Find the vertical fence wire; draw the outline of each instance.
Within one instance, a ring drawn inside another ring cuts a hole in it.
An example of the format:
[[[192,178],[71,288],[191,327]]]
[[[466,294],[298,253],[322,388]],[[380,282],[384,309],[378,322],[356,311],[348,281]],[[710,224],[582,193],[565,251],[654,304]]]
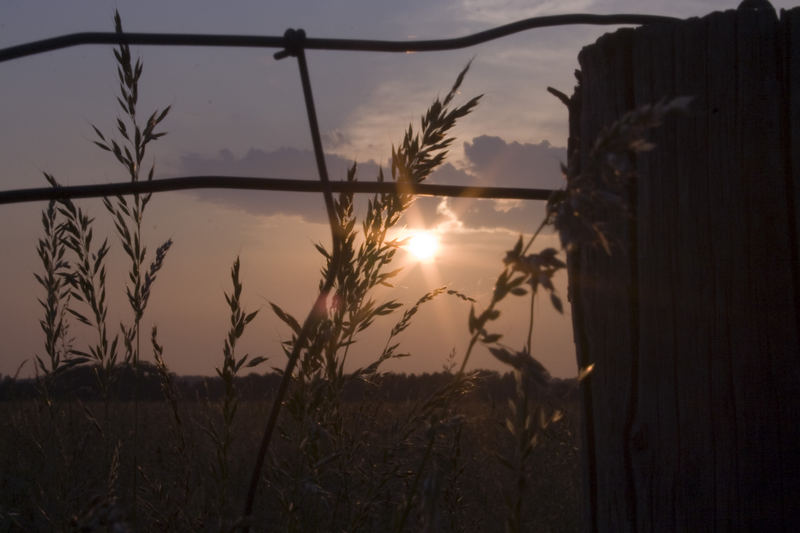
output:
[[[282,376],[281,382],[270,412],[253,469],[243,514],[246,521],[251,516],[265,458],[280,412],[284,397],[288,389],[295,367],[308,338],[313,330],[327,315],[327,299],[340,269],[342,242],[341,226],[336,213],[333,196],[327,171],[308,69],[303,44],[305,33],[302,29],[298,30],[289,29],[286,33],[286,39],[289,43],[285,52],[275,54],[276,59],[281,59],[288,54],[297,58],[304,98],[316,161],[332,238],[332,250],[330,262],[318,295],[296,339]],[[245,533],[249,532],[249,521],[242,526]]]

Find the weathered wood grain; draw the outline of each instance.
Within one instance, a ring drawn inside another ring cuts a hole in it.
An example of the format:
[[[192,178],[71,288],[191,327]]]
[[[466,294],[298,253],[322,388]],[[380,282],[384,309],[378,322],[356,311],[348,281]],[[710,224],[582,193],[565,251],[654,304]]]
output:
[[[711,338],[710,371],[710,383],[712,416],[709,422],[714,437],[712,458],[715,506],[714,523],[719,524],[721,529],[729,529],[738,513],[738,486],[734,483],[724,482],[736,468],[736,439],[735,424],[731,423],[735,416],[735,404],[733,400],[730,326],[727,320],[734,306],[738,284],[745,281],[740,270],[730,268],[738,262],[741,251],[732,236],[744,232],[744,220],[741,215],[744,208],[743,195],[736,188],[740,180],[739,167],[735,149],[735,113],[737,97],[735,89],[736,57],[735,37],[736,15],[734,11],[708,15],[708,36],[709,66],[716,74],[708,76],[708,136],[716,141],[707,145],[709,172],[717,176],[717,181],[708,186],[709,201],[714,207],[709,228],[712,235],[732,237],[711,240],[711,261],[708,267],[715,273],[711,309],[709,334]],[[716,46],[715,43],[732,43],[727,46]]]
[[[780,472],[780,455],[774,450],[778,428],[774,415],[778,406],[772,377],[786,336],[777,313],[786,313],[786,286],[786,263],[774,260],[786,256],[786,194],[779,154],[777,55],[777,20],[772,12],[757,10],[737,16],[736,46],[737,50],[737,144],[734,148],[738,154],[742,181],[744,232],[740,237],[742,252],[738,264],[742,274],[737,293],[739,297],[731,324],[733,393],[737,447],[737,475],[730,480],[739,488],[739,523],[747,529],[765,528],[776,532],[782,520],[781,511],[780,477],[771,474]]]
[[[637,260],[639,344],[637,348],[637,385],[636,412],[629,440],[632,473],[635,483],[637,530],[646,529],[647,524],[658,522],[671,529],[676,527],[676,477],[680,471],[677,459],[679,422],[675,408],[676,361],[658,355],[675,352],[676,309],[673,295],[676,289],[677,248],[679,244],[675,220],[677,216],[674,203],[678,194],[677,174],[676,145],[678,141],[673,129],[661,128],[652,132],[650,138],[660,148],[637,162],[638,174],[649,178],[637,181]],[[634,86],[637,106],[646,105],[675,96],[675,27],[670,25],[644,28],[636,32]],[[642,500],[650,502],[648,506],[640,505]]]
[[[752,2],[734,10],[676,23],[618,31],[583,49],[579,57],[582,76],[570,122],[584,169],[593,140],[601,129],[632,108],[683,94],[695,97],[688,115],[671,118],[650,136],[658,148],[636,158],[638,179],[630,194],[634,221],[615,220],[616,237],[625,244],[609,258],[599,248],[581,247],[569,260],[573,313],[579,362],[597,364],[583,397],[586,424],[585,449],[586,531],[794,530],[800,521],[800,431],[797,424],[800,407],[799,277],[800,193],[800,7],[781,14],[781,21],[765,2]]]
[[[784,141],[789,149],[783,152],[790,228],[794,228],[794,232],[790,231],[790,262],[794,279],[793,294],[788,293],[794,302],[795,336],[800,336],[800,257],[800,8],[781,12],[781,43],[783,94],[783,108],[779,111],[783,117]],[[800,426],[797,422],[800,418],[800,367],[797,363],[800,353],[785,352],[776,373],[779,416],[780,420],[796,421],[779,427],[781,466],[787,473],[782,476],[783,507],[781,511],[785,520],[795,524],[800,523],[800,507],[796,504],[800,498]]]
[[[616,414],[630,412],[632,379],[630,358],[635,344],[630,323],[633,318],[631,256],[628,239],[618,239],[612,256],[607,256],[600,246],[581,249],[579,265],[573,262],[579,278],[581,304],[588,319],[583,322],[581,336],[586,342],[585,353],[590,354],[585,363],[594,363],[597,370],[592,377],[589,401],[593,415],[592,430],[595,434],[590,460],[596,465],[592,477],[585,480],[587,494],[600,493],[620,484],[627,486],[625,457],[617,453],[624,440],[627,419]],[[630,86],[632,30],[622,30],[615,35],[619,40],[600,40],[596,46],[584,49],[579,59],[583,73],[580,134],[581,141],[595,138],[602,129],[618,118],[633,105]],[[597,520],[625,524],[619,531],[633,530],[631,501],[625,497],[614,500],[597,501],[590,514]],[[630,220],[622,217],[611,221],[616,233],[623,234],[630,232]],[[582,152],[582,167],[588,166],[588,153]],[[615,82],[594,84],[594,80],[615,80]]]

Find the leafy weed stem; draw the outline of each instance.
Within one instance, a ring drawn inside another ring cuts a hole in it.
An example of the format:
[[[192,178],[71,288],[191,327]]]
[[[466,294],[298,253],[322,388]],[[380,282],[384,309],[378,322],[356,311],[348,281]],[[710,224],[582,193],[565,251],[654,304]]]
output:
[[[457,375],[463,376],[472,351],[479,339],[486,344],[498,341],[501,335],[486,333],[485,326],[488,322],[499,317],[499,312],[495,308],[498,303],[503,300],[508,293],[520,294],[525,290],[518,286],[525,280],[525,276],[520,276],[512,279],[513,265],[507,265],[497,279],[491,301],[486,309],[478,317],[474,313],[474,305],[470,313],[469,326],[472,335]],[[541,222],[523,249],[521,241],[517,245],[517,255],[521,256],[525,254],[544,228],[550,223],[550,217],[546,216]],[[528,336],[528,345],[530,347],[533,323],[533,316],[531,312]],[[535,291],[532,291],[532,301],[535,296]]]
[[[527,351],[529,354],[533,354],[532,347],[532,338],[534,321],[535,301],[536,293],[532,291],[530,301],[530,307],[527,340]],[[533,243],[536,238],[549,221],[547,215],[542,221],[539,226],[523,249],[522,254],[525,254]]]

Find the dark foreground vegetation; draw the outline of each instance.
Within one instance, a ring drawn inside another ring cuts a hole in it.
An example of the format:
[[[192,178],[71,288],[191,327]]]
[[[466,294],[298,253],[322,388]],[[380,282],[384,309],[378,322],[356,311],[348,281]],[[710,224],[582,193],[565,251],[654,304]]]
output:
[[[412,401],[443,387],[453,380],[453,374],[447,371],[420,374],[386,373],[375,380],[349,380],[343,389],[342,398],[349,401],[359,401],[369,394],[376,394],[385,401],[396,402]],[[163,401],[163,377],[156,365],[142,360],[138,365],[138,378],[132,365],[121,364],[116,368],[111,398],[116,401],[133,401],[135,392],[142,401]],[[96,369],[90,366],[77,366],[65,371],[52,380],[49,389],[51,400],[101,401],[103,397],[98,385]],[[515,380],[511,371],[503,374],[493,371],[477,371],[474,384],[467,394],[467,398],[496,406],[499,402],[505,404],[515,393]],[[217,377],[197,376],[181,376],[169,373],[173,388],[181,398],[191,401],[221,401],[225,394],[225,383]],[[238,398],[249,401],[262,401],[273,398],[282,378],[280,372],[262,373],[252,372],[248,375],[234,377]],[[41,392],[36,379],[18,379],[0,374],[0,401],[33,400],[38,398]],[[551,396],[572,402],[577,391],[576,380],[551,378],[549,382]]]
[[[516,492],[522,488],[525,499],[520,523],[525,531],[573,531],[578,529],[578,471],[574,382],[554,380],[545,400],[549,409],[559,410],[564,416],[539,433],[537,444],[525,463],[515,463],[517,440],[509,429],[515,416],[509,405],[517,386],[513,375],[482,372],[463,382],[448,372],[421,375],[383,374],[369,381],[351,380],[336,408],[292,405],[300,397],[324,398],[324,386],[292,395],[261,480],[262,486],[251,522],[255,531],[504,531]],[[33,380],[2,379],[0,413],[0,531],[68,530],[215,531],[234,529],[265,419],[280,378],[279,374],[252,375],[235,379],[241,401],[227,437],[222,435],[225,395],[221,378],[173,378],[170,386],[155,369],[142,362],[137,388],[130,368],[119,368],[114,398],[104,401],[91,367],[77,367],[63,373],[50,385],[48,402],[43,400]],[[127,395],[136,387],[139,395],[138,436],[134,438],[131,421],[135,407]],[[316,420],[300,414],[316,411]]]
[[[481,96],[455,104],[467,65],[443,99],[436,98],[415,128],[410,126],[392,152],[389,175],[379,172],[377,182],[390,178],[399,185],[396,192],[374,194],[364,205],[351,192],[324,193],[331,234],[331,246],[316,244],[323,263],[318,295],[305,318],[292,316],[270,300],[271,311],[287,326],[282,346],[287,366],[273,374],[252,374],[266,359],[237,354],[236,344],[258,313],[243,309],[239,257],[232,262],[230,291],[224,294],[231,318],[215,379],[180,377],[170,372],[155,326],[148,330],[145,319],[149,297],[173,241],[147,246],[142,221],[152,193],[103,198],[129,268],[124,289],[130,311],[118,328],[109,324],[105,260],[112,246],[108,239],[94,239],[93,215],[67,197],[51,201],[42,212],[42,235],[36,246],[42,269],[34,275],[41,287],[43,350],[33,357],[36,380],[3,379],[0,390],[0,531],[307,531],[311,532],[576,531],[579,523],[576,382],[553,379],[531,352],[536,295],[546,296],[559,313],[564,307],[552,278],[567,266],[555,247],[534,251],[534,242],[545,229],[558,231],[563,251],[590,244],[608,254],[620,248],[606,233],[608,222],[630,216],[624,206],[632,175],[630,157],[650,146],[641,135],[683,104],[679,100],[647,106],[627,114],[598,135],[587,160],[572,158],[562,166],[566,185],[549,198],[545,217],[527,238],[521,235],[503,259],[490,301],[481,303],[453,288],[432,288],[414,303],[376,299],[374,289],[390,284],[399,271],[391,263],[404,241],[389,237],[415,199],[408,187],[422,182],[445,160],[454,124],[472,111]],[[93,125],[96,145],[123,166],[132,183],[154,179],[154,165],[146,172],[146,147],[166,133],[159,129],[170,108],[156,109],[145,122],[137,108],[142,62],[131,55],[118,14],[114,20],[121,44],[114,50],[120,87],[114,135]],[[418,376],[383,373],[382,363],[406,356],[396,338],[409,326],[420,307],[438,297],[459,299],[469,305],[467,350],[450,356],[444,373]],[[397,320],[368,366],[344,373],[348,350],[376,318],[391,315]],[[531,302],[526,344],[511,348],[495,329],[505,298],[526,298]],[[468,372],[470,356],[478,345],[484,346],[510,373]],[[591,375],[593,363],[579,368],[578,380]],[[347,182],[356,182],[356,164],[347,172]],[[51,186],[60,187],[56,175],[44,174]]]

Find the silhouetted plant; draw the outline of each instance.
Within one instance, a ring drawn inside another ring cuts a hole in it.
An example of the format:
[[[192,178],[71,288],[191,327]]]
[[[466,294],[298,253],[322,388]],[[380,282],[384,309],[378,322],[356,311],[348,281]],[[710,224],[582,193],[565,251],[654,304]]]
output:
[[[51,303],[62,309],[57,329],[64,336],[70,326],[65,317],[70,316],[79,322],[96,330],[96,341],[83,350],[75,348],[72,342],[68,342],[69,357],[67,366],[62,365],[62,370],[76,364],[92,362],[105,407],[104,426],[108,423],[108,403],[114,369],[117,362],[117,336],[111,337],[106,322],[108,311],[106,296],[106,276],[105,261],[109,247],[106,239],[97,247],[93,241],[93,219],[69,199],[62,199],[48,208],[44,229],[50,244],[40,248],[39,253],[56,252],[59,259],[57,272],[63,281],[48,288],[48,293],[59,284],[61,290],[48,295],[48,303],[54,297],[58,298],[58,303]],[[60,184],[51,174],[44,173],[46,180],[55,188]],[[48,271],[45,278],[51,285],[54,281]],[[60,242],[54,247],[53,238],[57,238]],[[59,205],[54,212],[53,205]],[[51,306],[47,313],[54,311]],[[58,226],[53,230],[53,223]],[[66,251],[72,252],[68,257]]]
[[[43,399],[49,405],[51,401],[49,389],[52,378],[82,360],[73,357],[71,339],[69,335],[69,322],[65,319],[69,309],[70,287],[67,278],[70,266],[65,257],[67,249],[63,236],[64,227],[59,223],[57,210],[55,201],[50,201],[46,210],[42,211],[43,236],[37,242],[37,253],[42,263],[43,271],[42,275],[34,273],[35,280],[45,289],[46,297],[38,300],[45,314],[39,323],[45,336],[44,348],[45,356],[35,355],[36,373],[41,376],[40,385]]]
[[[462,449],[475,444],[466,436],[472,428],[460,405],[477,379],[464,371],[471,349],[479,341],[489,345],[496,357],[515,367],[524,386],[513,396],[508,426],[515,430],[515,447],[509,454],[518,485],[508,487],[510,529],[518,530],[522,523],[521,505],[530,454],[543,423],[534,403],[538,389],[547,387],[549,375],[530,355],[531,332],[524,352],[511,353],[487,329],[499,315],[496,306],[507,296],[547,289],[554,305],[561,306],[551,278],[563,264],[552,249],[529,255],[521,240],[507,259],[488,310],[469,319],[473,339],[458,372],[451,352],[446,374],[398,380],[416,391],[410,399],[388,401],[383,386],[393,378],[381,373],[383,363],[407,355],[396,338],[408,328],[421,307],[441,295],[475,303],[473,299],[448,287],[433,288],[406,309],[397,299],[376,297],[376,289],[390,285],[398,272],[390,267],[401,241],[390,235],[415,197],[402,191],[376,195],[368,200],[363,218],[356,215],[353,193],[342,193],[333,201],[334,239],[330,247],[316,245],[324,260],[318,302],[302,324],[274,302],[271,309],[290,327],[290,339],[282,345],[288,360],[269,420],[276,420],[282,407],[286,408],[280,425],[268,426],[252,475],[246,510],[238,519],[229,512],[237,482],[244,483],[233,444],[250,451],[253,434],[241,432],[239,420],[259,420],[264,414],[239,395],[240,371],[263,361],[236,354],[236,344],[256,314],[242,310],[238,257],[231,271],[233,291],[225,294],[231,320],[216,381],[207,381],[207,398],[218,387],[216,399],[192,404],[182,400],[153,326],[151,338],[155,366],[140,361],[140,329],[152,287],[172,242],[163,242],[149,261],[141,225],[151,194],[103,199],[130,265],[125,290],[133,318],[121,325],[124,365],[117,365],[117,341],[106,328],[105,258],[110,247],[93,241],[92,218],[69,200],[50,205],[43,215],[44,234],[38,249],[45,273],[36,277],[47,293],[42,324],[46,355],[36,358],[39,369],[52,374],[85,360],[95,363],[108,412],[112,376],[117,375],[120,404],[133,376],[132,443],[128,426],[118,436],[96,421],[88,404],[81,404],[84,415],[64,435],[64,449],[87,450],[88,430],[104,434],[108,459],[88,483],[41,494],[58,494],[63,502],[73,502],[91,492],[98,497],[70,506],[51,513],[55,518],[28,522],[51,528],[125,527],[124,519],[132,519],[134,528],[168,530],[231,529],[253,525],[252,501],[259,481],[265,481],[270,499],[256,512],[259,519],[288,530],[466,530],[462,516],[466,465],[484,462]],[[118,13],[114,18],[121,45],[114,51],[120,84],[119,104],[123,112],[116,122],[117,139],[93,126],[99,147],[113,155],[133,182],[153,179],[154,168],[141,175],[147,145],[164,134],[156,130],[170,109],[155,112],[141,125],[137,119],[138,86],[143,68],[140,60],[132,60]],[[443,162],[453,138],[448,136],[455,123],[473,110],[480,96],[456,106],[453,101],[468,69],[467,65],[443,100],[437,98],[422,118],[419,130],[409,126],[400,145],[392,148],[391,179],[402,185],[420,183]],[[399,314],[384,343],[376,347],[369,364],[345,373],[349,351],[381,317]],[[153,423],[145,440],[139,436],[140,371],[157,394],[159,385],[166,401],[166,424]],[[75,351],[70,345],[65,315],[96,328],[98,340],[85,350]],[[119,478],[120,466],[131,457],[132,483]],[[74,453],[70,465],[75,466],[91,452]],[[356,165],[351,166],[346,179],[356,180]],[[262,476],[259,462],[266,457],[269,467]],[[121,407],[117,417],[123,426],[127,415]],[[0,504],[0,526],[6,515]],[[63,469],[62,482],[71,479]]]
[[[117,196],[114,201],[104,197],[104,205],[112,216],[123,249],[130,260],[129,285],[126,286],[127,299],[134,314],[132,326],[120,324],[126,349],[126,360],[137,364],[140,356],[140,323],[148,302],[151,286],[167,252],[172,243],[170,239],[160,246],[148,271],[145,266],[146,250],[141,234],[141,225],[145,209],[152,196],[151,192],[143,195],[134,192],[131,203],[122,196]],[[116,119],[117,130],[123,141],[107,138],[96,126],[92,126],[98,138],[94,143],[103,150],[111,153],[120,164],[125,168],[131,182],[140,182],[140,175],[148,144],[163,136],[165,132],[156,132],[156,128],[166,117],[171,107],[152,113],[142,129],[137,119],[138,87],[143,68],[140,58],[133,62],[129,47],[124,41],[121,19],[117,11],[114,18],[116,32],[123,40],[114,52],[117,63],[120,95],[117,100],[124,114]],[[146,177],[148,181],[153,179],[155,164],[151,165]]]
[[[635,154],[653,149],[654,145],[646,140],[647,131],[661,125],[665,117],[672,113],[686,111],[692,97],[678,97],[671,100],[664,100],[629,111],[612,124],[601,130],[591,147],[588,157],[582,168],[578,161],[579,153],[572,153],[566,166],[562,164],[562,172],[566,182],[564,188],[554,193],[548,201],[546,222],[558,231],[563,249],[570,250],[581,244],[599,245],[610,255],[615,243],[609,241],[606,227],[609,219],[630,216],[626,199],[631,181],[636,176],[633,161]]]
[[[218,484],[217,500],[220,528],[227,520],[230,486],[230,450],[233,439],[233,427],[239,403],[235,382],[238,372],[243,368],[252,368],[264,362],[266,358],[261,356],[250,359],[248,354],[237,357],[235,350],[237,342],[243,334],[246,327],[257,315],[258,311],[247,313],[241,306],[241,293],[243,287],[239,276],[240,262],[238,256],[231,267],[231,276],[233,291],[224,295],[230,311],[230,328],[224,341],[222,368],[215,368],[224,385],[224,394],[221,407],[221,424],[210,422],[204,427],[215,446],[215,461],[211,466]]]
[[[559,232],[562,249],[568,251],[580,246],[600,246],[608,255],[617,247],[609,236],[608,221],[630,216],[626,197],[635,174],[632,161],[636,153],[655,147],[644,139],[648,130],[659,125],[668,113],[685,110],[690,98],[678,98],[634,109],[600,132],[589,153],[588,164],[579,169],[577,153],[571,153],[568,165],[561,166],[566,183],[564,189],[555,191],[549,199],[545,216],[526,243],[520,235],[513,249],[507,252],[504,260],[505,268],[498,277],[488,306],[478,314],[472,305],[467,326],[471,337],[460,368],[462,374],[478,341],[486,345],[497,360],[513,368],[517,383],[516,394],[509,402],[512,415],[506,420],[506,426],[517,442],[516,450],[511,457],[498,455],[500,462],[517,473],[516,491],[505,495],[508,510],[506,531],[516,532],[524,530],[522,507],[526,485],[527,461],[545,429],[563,416],[560,410],[549,408],[551,375],[532,353],[532,335],[534,324],[534,302],[540,289],[545,289],[556,312],[563,313],[563,304],[553,285],[554,274],[566,267],[566,263],[557,257],[560,251],[550,247],[534,253],[527,252],[545,228],[552,227]],[[509,295],[524,296],[530,293],[531,300],[527,341],[522,351],[515,352],[500,343],[502,335],[488,331],[488,325],[500,317],[499,303]],[[578,369],[578,381],[587,378],[595,367],[591,365]]]
[[[358,221],[354,209],[354,194],[341,193],[333,204],[336,223],[332,250],[316,245],[325,260],[320,285],[320,299],[301,327],[299,321],[273,302],[272,307],[278,317],[292,329],[292,339],[283,344],[288,360],[283,379],[294,381],[284,404],[297,430],[282,429],[282,433],[296,435],[304,466],[285,462],[271,465],[273,471],[282,473],[282,479],[292,479],[297,484],[290,494],[308,493],[307,488],[313,486],[314,492],[324,500],[330,493],[324,489],[324,478],[331,465],[336,466],[338,457],[349,452],[343,449],[354,444],[346,431],[340,404],[342,391],[347,381],[356,378],[371,379],[385,361],[409,355],[399,351],[394,337],[407,328],[419,307],[439,295],[448,294],[466,300],[471,298],[451,289],[439,288],[424,295],[409,309],[392,329],[385,346],[372,363],[346,376],[344,369],[350,347],[357,342],[358,335],[371,326],[378,317],[390,315],[403,305],[392,299],[379,303],[370,295],[377,286],[391,286],[390,281],[400,270],[387,270],[402,242],[387,235],[414,200],[413,195],[401,192],[376,194],[368,201],[360,232],[356,229]],[[450,107],[467,71],[469,65],[458,76],[453,86],[443,100],[436,99],[422,119],[418,133],[410,125],[400,146],[392,149],[391,178],[402,185],[420,183],[443,161],[448,147],[455,140],[447,135],[457,120],[467,115],[478,103],[480,95],[457,107]],[[406,497],[403,511],[395,524],[398,530],[404,529],[411,507],[420,503],[416,498],[419,488],[416,482],[407,487],[411,495]],[[272,426],[285,399],[280,391],[274,405],[260,453],[265,454],[272,436]],[[436,393],[439,400],[453,399],[457,386]],[[296,502],[288,494],[279,495],[288,512]],[[419,468],[426,469],[433,440],[429,442]],[[433,416],[437,403],[431,400],[423,410],[426,417]],[[346,179],[354,182],[357,168],[353,164]],[[259,475],[261,460],[257,460],[253,480]],[[331,523],[325,528],[338,528],[347,526]],[[386,483],[381,478],[362,482]],[[250,502],[254,496],[255,485],[251,484]],[[385,179],[381,169],[377,181]],[[294,374],[295,363],[299,363],[298,372]],[[467,379],[459,375],[459,384]]]
[[[141,225],[146,207],[153,194],[134,193],[130,202],[120,195],[113,201],[107,198],[103,199],[104,205],[111,215],[123,249],[130,260],[129,283],[126,287],[127,298],[133,313],[132,323],[127,326],[121,322],[120,327],[126,352],[125,361],[133,365],[134,372],[138,373],[141,340],[141,321],[147,305],[152,285],[167,253],[172,243],[171,238],[159,246],[149,268],[145,266],[147,251],[142,238]],[[155,129],[166,117],[171,107],[154,111],[141,128],[137,118],[137,108],[140,78],[143,71],[142,61],[137,58],[134,64],[129,46],[125,43],[120,14],[115,12],[115,29],[121,41],[114,53],[116,59],[120,93],[116,100],[124,114],[116,119],[117,130],[123,140],[119,141],[105,135],[96,126],[92,126],[98,138],[94,143],[103,150],[111,153],[126,170],[131,182],[138,182],[148,144],[166,134]],[[134,443],[138,435],[138,394],[134,388]],[[133,465],[134,519],[136,514],[135,500],[138,465],[134,451]],[[154,162],[147,173],[147,180],[152,180],[154,173]]]

